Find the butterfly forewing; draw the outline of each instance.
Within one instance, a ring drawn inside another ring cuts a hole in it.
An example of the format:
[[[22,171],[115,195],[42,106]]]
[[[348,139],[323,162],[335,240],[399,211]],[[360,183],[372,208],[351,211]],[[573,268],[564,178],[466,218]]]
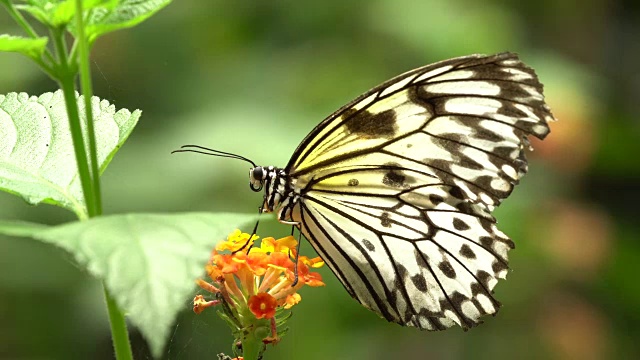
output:
[[[301,231],[327,263],[353,297],[390,321],[431,330],[441,330],[456,324],[466,328],[476,325],[482,315],[495,313],[500,305],[491,294],[498,279],[507,276],[507,251],[513,247],[512,241],[496,228],[491,212],[512,190],[527,169],[524,151],[529,147],[527,135],[545,138],[549,131],[548,122],[554,120],[542,96],[542,87],[533,71],[520,62],[515,54],[506,53],[490,56],[476,55],[444,61],[405,73],[373,89],[331,115],[311,132],[300,145],[285,170],[298,197],[291,219],[297,221]]]
[[[346,166],[397,163],[404,167],[433,173],[463,191],[468,199],[492,207],[508,196],[517,180],[527,171],[523,153],[527,145],[525,138],[529,134],[543,139],[549,131],[547,122],[553,119],[542,97],[542,87],[533,71],[520,62],[514,54],[505,53],[492,56],[472,56],[449,60],[406,73],[368,92],[329,117],[311,132],[298,148],[287,168],[290,175],[303,181],[316,172]]]

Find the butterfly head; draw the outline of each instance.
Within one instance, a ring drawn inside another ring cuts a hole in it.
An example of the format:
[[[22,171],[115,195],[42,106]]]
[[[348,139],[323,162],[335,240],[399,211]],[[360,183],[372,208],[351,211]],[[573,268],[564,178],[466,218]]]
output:
[[[250,169],[250,187],[254,192],[258,192],[262,190],[264,183],[266,175],[266,169],[260,166],[256,166]]]
[[[262,208],[263,212],[271,212],[281,205],[283,201],[288,199],[292,190],[288,181],[288,178],[284,169],[279,168],[272,166],[263,167],[261,166],[255,166],[250,169],[249,178],[250,176],[250,188],[255,192],[260,192],[264,187],[264,202]]]

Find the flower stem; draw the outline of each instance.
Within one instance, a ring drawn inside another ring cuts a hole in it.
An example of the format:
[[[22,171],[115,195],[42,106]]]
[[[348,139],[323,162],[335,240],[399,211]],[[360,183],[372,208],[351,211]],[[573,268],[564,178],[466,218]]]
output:
[[[84,197],[89,217],[97,215],[98,211],[96,211],[91,175],[89,171],[88,160],[81,124],[75,92],[75,86],[74,82],[75,74],[70,71],[66,51],[67,50],[63,40],[64,35],[61,29],[52,29],[52,35],[59,60],[59,74],[58,83],[63,91],[74,149],[77,164]]]
[[[132,360],[133,358],[124,315],[115,302],[104,285],[103,285],[105,300],[107,307],[109,316],[112,338],[116,359],[121,360]]]
[[[244,334],[242,341],[242,348],[243,356],[244,360],[256,360],[260,359],[264,350],[264,345],[261,338],[258,337],[254,331],[249,331]]]
[[[76,21],[77,37],[73,47],[78,46],[78,55],[81,87],[84,98],[88,140],[89,145],[90,167],[92,182],[93,193],[95,202],[95,215],[100,215],[102,212],[102,206],[100,182],[97,157],[96,141],[95,136],[92,107],[91,103],[93,95],[89,62],[89,47],[84,30],[82,0],[75,0],[76,12],[75,19]],[[70,61],[75,62],[76,58],[71,58]],[[73,57],[75,52],[70,50]]]
[[[76,11],[75,16],[77,37],[70,51],[71,57],[67,59],[66,64],[68,71],[75,74],[75,69],[79,69],[81,88],[84,100],[86,120],[86,128],[89,151],[88,157],[84,152],[84,142],[77,141],[74,135],[74,146],[81,142],[81,156],[78,155],[79,149],[75,149],[78,164],[83,164],[80,174],[90,217],[102,215],[102,205],[95,133],[92,103],[92,87],[89,60],[89,45],[85,35],[83,19],[84,14],[81,0],[75,0]],[[109,293],[105,285],[103,284],[105,300],[108,310],[113,344],[116,360],[132,360],[133,356],[124,314]],[[77,125],[80,125],[80,119],[77,117]],[[77,113],[77,102],[75,102],[75,108]],[[79,161],[82,156],[84,162]],[[80,138],[82,141],[82,135],[80,131]]]

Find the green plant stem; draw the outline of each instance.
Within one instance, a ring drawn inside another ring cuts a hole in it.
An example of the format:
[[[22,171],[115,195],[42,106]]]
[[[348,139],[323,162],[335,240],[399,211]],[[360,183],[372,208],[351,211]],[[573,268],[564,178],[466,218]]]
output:
[[[72,45],[70,50],[69,53],[69,58],[72,59],[76,59],[76,58],[78,55],[78,38],[76,38]],[[84,35],[84,30],[83,33]]]
[[[96,210],[95,195],[92,186],[92,181],[91,174],[89,170],[88,159],[86,152],[77,102],[75,96],[74,73],[70,71],[69,65],[66,52],[66,48],[62,39],[64,33],[59,29],[52,29],[52,35],[59,60],[58,83],[63,91],[73,143],[75,155],[84,197],[89,217],[94,217],[100,212]]]
[[[117,305],[115,301],[111,296],[106,288],[104,284],[103,285],[105,300],[107,306],[111,330],[112,338],[116,359],[121,360],[132,360],[133,358],[125,318],[123,313]]]
[[[264,345],[261,339],[257,337],[254,331],[248,331],[244,336],[242,340],[242,351],[244,360],[258,360],[262,354],[264,349]]]
[[[89,60],[89,45],[85,35],[84,28],[82,0],[75,0],[76,10],[75,17],[77,33],[77,36],[70,52],[71,56],[68,62],[69,66],[74,68],[79,65],[81,89],[84,97],[87,131],[87,136],[89,144],[89,149],[92,193],[94,204],[94,211],[90,211],[90,216],[99,216],[102,212],[102,206],[100,182],[97,155],[97,150],[93,117],[92,104],[92,87]],[[105,299],[109,315],[112,339],[116,359],[121,360],[132,360],[133,357],[124,314],[109,293],[106,287],[103,284]],[[78,50],[76,60],[76,49]]]
[[[33,38],[38,38],[40,37],[25,19],[15,7],[11,1],[1,1],[7,9],[7,11],[12,18],[20,25],[27,34]],[[52,73],[51,66],[47,64],[41,60],[37,61],[39,65],[45,69],[48,75],[53,78]],[[55,59],[49,50],[47,49],[44,54],[46,58],[51,64],[55,63]]]
[[[87,121],[87,128],[91,171],[93,191],[95,197],[96,215],[100,215],[102,211],[100,176],[98,168],[97,151],[94,126],[92,106],[91,104],[93,96],[89,61],[89,46],[86,40],[84,29],[82,1],[76,0],[76,12],[75,16],[77,32],[77,38],[71,51],[73,57],[75,46],[78,45],[78,55],[80,75],[81,89],[84,96],[85,110]],[[72,62],[76,58],[71,58]]]

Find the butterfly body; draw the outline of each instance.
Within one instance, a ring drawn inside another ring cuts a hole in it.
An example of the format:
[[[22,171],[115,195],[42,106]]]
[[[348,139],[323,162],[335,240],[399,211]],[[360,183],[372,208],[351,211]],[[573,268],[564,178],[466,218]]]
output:
[[[258,192],[265,188],[263,199],[263,203],[260,211],[268,213],[278,210],[278,220],[283,223],[290,225],[300,225],[292,218],[292,212],[299,200],[299,193],[300,189],[295,186],[296,180],[292,181],[283,169],[272,166],[265,167],[257,166],[250,169],[250,186],[252,190]]]
[[[514,54],[504,53],[490,56],[476,55],[448,60],[410,71],[386,82],[357,98],[325,119],[303,140],[285,168],[255,166],[250,172],[251,187],[255,192],[264,188],[263,212],[278,211],[278,221],[296,226],[330,267],[352,297],[390,321],[429,330],[442,330],[457,324],[466,329],[479,324],[481,315],[496,313],[500,305],[493,297],[493,290],[499,278],[505,278],[508,270],[507,253],[515,245],[497,226],[491,212],[512,190],[528,169],[524,151],[530,147],[526,136],[545,137],[549,131],[548,122],[554,120],[543,98],[542,87],[532,69],[522,64]]]

